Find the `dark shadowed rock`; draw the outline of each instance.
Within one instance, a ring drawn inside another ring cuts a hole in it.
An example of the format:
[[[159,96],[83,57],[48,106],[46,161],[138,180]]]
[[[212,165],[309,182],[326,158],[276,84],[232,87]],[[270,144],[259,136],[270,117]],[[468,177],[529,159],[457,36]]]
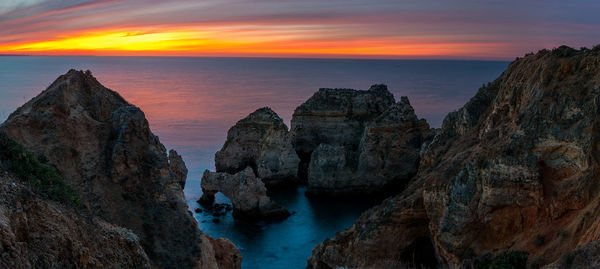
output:
[[[64,178],[74,186],[84,205],[92,214],[106,221],[129,229],[136,234],[153,265],[164,268],[179,268],[220,267],[210,240],[199,231],[195,220],[188,211],[183,194],[187,170],[181,158],[173,151],[168,157],[165,148],[150,130],[143,112],[138,108],[128,103],[115,92],[104,87],[89,73],[72,70],[60,77],[39,95],[15,111],[0,127],[34,154],[57,168]],[[240,257],[238,249],[232,248],[229,255]],[[239,262],[234,267],[241,267]]]
[[[222,193],[232,201],[233,207],[233,216],[242,219],[285,219],[290,215],[288,211],[271,200],[267,195],[267,190],[264,184],[259,178],[255,177],[253,170],[249,166],[247,168],[233,175],[227,173],[211,172],[207,170],[204,172],[201,183],[203,195],[199,202],[205,205],[210,205],[214,199],[214,194],[218,192]]]
[[[185,184],[187,176],[188,171],[186,166],[185,163],[180,155],[174,150],[170,150],[169,153],[169,167],[170,171],[175,177],[179,182],[180,185],[182,189],[185,187]]]
[[[405,191],[363,214],[354,226],[325,241],[315,248],[309,262],[309,268],[396,268],[414,263],[428,265],[434,260],[442,266],[458,267],[463,263],[489,253],[495,256],[506,251],[520,250],[529,252],[529,265],[534,267],[551,263],[577,246],[582,246],[573,252],[588,257],[564,256],[553,267],[597,264],[595,256],[595,243],[585,244],[599,239],[598,224],[600,220],[599,166],[600,146],[600,49],[578,51],[561,47],[553,51],[544,50],[517,60],[494,82],[484,87],[462,108],[446,117],[440,131],[422,153],[418,172]],[[421,253],[421,258],[415,260],[414,252]]]
[[[287,127],[279,116],[268,107],[264,107],[257,110],[238,122],[234,126],[229,129],[226,141],[222,149],[215,154],[215,164],[217,172],[225,172],[230,174],[234,174],[243,170],[247,167],[251,167],[254,171],[257,177],[263,180],[267,187],[279,185],[291,184],[296,181],[298,168],[299,159],[291,143],[290,136]]]
[[[334,143],[328,144],[322,143],[312,152],[308,172],[308,186],[307,195],[346,195],[350,194],[359,195],[397,190],[406,185],[417,172],[420,150],[425,142],[431,140],[431,130],[425,120],[419,120],[406,97],[402,97],[401,101],[389,107],[386,111],[376,118],[366,123],[356,153],[343,145]]]
[[[291,122],[292,143],[301,160],[299,176],[306,180],[311,153],[321,144],[327,144],[343,146],[349,154],[349,158],[357,160],[356,154],[366,123],[376,118],[395,103],[394,98],[385,85],[373,85],[369,90],[361,91],[350,89],[336,89],[322,88],[304,103],[295,109]]]
[[[62,178],[55,173],[52,179],[47,175],[54,170],[38,162],[12,139],[0,131],[0,268],[139,268],[150,268],[151,264],[137,236],[131,230],[108,223],[101,219],[87,214],[77,206],[77,199],[62,200],[58,193],[68,192],[68,185],[64,185],[60,188],[53,188]],[[53,180],[54,185],[48,184]]]
[[[358,195],[381,193],[391,193],[400,189],[416,174],[422,144],[432,137],[428,124],[423,120],[419,120],[406,97],[396,104],[394,98],[385,85],[373,85],[368,91],[359,91],[348,89],[321,89],[295,110],[292,120],[293,145],[301,158],[300,174],[305,175],[308,183],[307,195],[331,196]]]
[[[563,255],[556,261],[543,267],[545,269],[556,269],[579,268],[600,268],[600,241],[594,241],[579,246]]]

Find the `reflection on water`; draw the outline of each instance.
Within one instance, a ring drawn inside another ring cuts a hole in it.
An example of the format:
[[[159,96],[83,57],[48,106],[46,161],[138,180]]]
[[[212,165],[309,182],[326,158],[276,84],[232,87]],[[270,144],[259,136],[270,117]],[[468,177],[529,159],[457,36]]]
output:
[[[284,221],[267,223],[263,222],[253,223],[233,220],[230,211],[226,216],[214,217],[209,212],[194,213],[202,230],[208,234],[219,235],[230,239],[242,250],[244,257],[244,268],[304,268],[313,248],[324,239],[332,236],[337,232],[349,227],[361,213],[379,202],[377,199],[361,200],[309,200],[304,194],[306,188],[302,187],[296,190],[285,190],[272,194],[271,197],[294,214]],[[218,203],[228,202],[227,198],[221,195],[216,198]],[[189,205],[192,210],[201,206],[190,200]],[[212,222],[214,218],[219,218],[219,223]]]
[[[419,117],[427,119],[433,127],[439,127],[445,114],[462,106],[482,84],[492,80],[506,68],[507,62],[460,61],[287,59],[153,57],[0,57],[0,121],[4,120],[11,112],[45,88],[56,78],[70,69],[90,69],[100,82],[119,93],[130,102],[138,106],[144,111],[153,131],[167,147],[176,149],[183,157],[190,171],[185,191],[189,206],[195,207],[200,194],[199,180],[204,169],[214,169],[214,154],[224,142],[228,128],[259,107],[269,106],[289,124],[294,108],[306,100],[320,87],[340,87],[364,89],[375,83],[386,83],[396,98],[407,94]],[[284,222],[251,224],[236,222],[228,215],[217,224],[212,222],[212,216],[196,214],[202,229],[214,237],[228,237],[242,249],[245,268],[303,268],[313,247],[319,242],[351,224],[374,201],[312,202],[306,199],[301,190],[276,195],[274,199],[296,213]]]

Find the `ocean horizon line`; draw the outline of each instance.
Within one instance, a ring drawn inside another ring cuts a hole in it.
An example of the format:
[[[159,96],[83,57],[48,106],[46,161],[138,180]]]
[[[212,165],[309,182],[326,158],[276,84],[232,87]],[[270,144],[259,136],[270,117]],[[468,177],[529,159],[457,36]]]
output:
[[[331,57],[280,57],[258,56],[196,56],[174,55],[61,55],[39,54],[0,54],[0,57],[86,57],[109,58],[198,58],[221,59],[271,59],[294,60],[346,60],[367,61],[371,61],[375,60],[380,61],[467,61],[490,62],[509,62],[515,59],[493,58],[451,58],[453,57],[445,58],[426,58],[428,57],[420,58],[375,58]]]

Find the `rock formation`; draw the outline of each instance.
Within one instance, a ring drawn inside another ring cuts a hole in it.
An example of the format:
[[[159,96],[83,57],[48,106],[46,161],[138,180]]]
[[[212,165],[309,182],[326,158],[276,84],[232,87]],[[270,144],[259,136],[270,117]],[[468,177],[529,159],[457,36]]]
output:
[[[290,214],[287,210],[273,202],[267,195],[267,190],[264,184],[260,179],[256,177],[253,171],[249,166],[245,169],[233,175],[227,173],[211,172],[207,170],[204,172],[201,183],[203,194],[201,201],[205,201],[210,205],[214,200],[214,193],[221,192],[232,201],[233,207],[233,216],[237,218],[250,219],[282,219],[287,218]]]
[[[385,85],[374,85],[367,91],[358,91],[351,89],[336,89],[322,88],[304,103],[295,109],[291,122],[292,143],[301,160],[299,176],[306,179],[312,152],[321,144],[335,144],[346,147],[351,151],[358,149],[364,129],[365,123],[377,117],[395,103],[394,98]]]
[[[392,106],[381,115],[367,124],[359,146],[359,155],[356,179],[357,185],[370,186],[375,189],[381,189],[393,184],[404,186],[417,172],[421,147],[432,139],[434,132],[424,119],[418,119],[407,97],[401,97],[401,100]]]
[[[257,110],[245,118],[237,122],[234,126],[230,128],[227,135],[227,139],[222,149],[215,154],[215,164],[217,172],[223,172],[231,174],[235,174],[243,170],[247,167],[251,167],[255,173],[268,187],[293,183],[296,181],[299,159],[292,145],[288,130],[282,119],[273,111],[268,106]]]
[[[363,214],[352,227],[323,242],[315,248],[309,262],[309,268],[396,268],[407,265],[446,266],[457,267],[487,254],[497,255],[512,250],[528,251],[528,265],[536,267],[557,261],[551,268],[565,264],[585,264],[590,261],[596,266],[596,243],[586,243],[599,240],[600,204],[599,172],[600,140],[600,47],[578,51],[567,47],[560,47],[552,51],[544,50],[514,61],[498,79],[483,88],[462,108],[446,117],[439,132],[423,152],[418,173],[404,191]],[[589,260],[574,258],[573,253],[589,255]],[[575,252],[567,253],[579,245]]]
[[[205,171],[201,182],[203,195],[198,202],[208,207],[214,203],[214,193],[221,192],[231,200],[234,208],[233,216],[237,218],[250,219],[286,219],[290,214],[287,210],[273,202],[267,195],[267,187],[277,187],[296,183],[299,159],[292,145],[287,127],[276,113],[266,106],[255,111],[229,129],[226,141],[222,149],[215,154],[215,164],[217,172]]]
[[[431,139],[431,131],[425,120],[419,120],[406,97],[402,97],[401,102],[395,103],[394,98],[385,85],[375,85],[366,91],[357,91],[349,89],[322,89],[295,110],[292,120],[293,141],[298,154],[302,157],[301,174],[306,174],[308,186],[307,195],[348,195],[357,194],[361,195],[399,189],[407,183],[417,172],[420,150],[423,144]]]
[[[60,194],[69,194],[70,189],[52,169],[37,162],[33,156],[25,151],[5,134],[0,131],[0,268],[104,268],[108,267],[149,268],[151,264],[136,235],[127,229],[110,224],[100,219],[81,214],[76,202],[73,196]],[[54,185],[59,185],[63,188],[49,189]]]
[[[45,162],[57,168],[66,181],[73,186],[81,198],[84,207],[93,215],[109,223],[129,229],[137,236],[153,267],[168,268],[216,268],[241,267],[241,255],[232,245],[214,241],[199,231],[195,220],[188,211],[183,195],[183,188],[187,171],[181,158],[173,151],[167,156],[165,148],[150,130],[143,112],[138,108],[128,103],[115,92],[104,87],[88,72],[71,70],[66,74],[61,76],[39,95],[15,111],[0,128]]]

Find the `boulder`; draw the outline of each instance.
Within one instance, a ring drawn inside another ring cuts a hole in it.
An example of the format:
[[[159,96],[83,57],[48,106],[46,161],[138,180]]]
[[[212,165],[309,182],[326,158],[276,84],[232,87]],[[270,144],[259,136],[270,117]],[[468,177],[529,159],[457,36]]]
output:
[[[464,107],[447,115],[441,129],[421,153],[421,159],[417,174],[404,191],[363,214],[354,226],[317,246],[309,260],[309,268],[369,268],[396,268],[409,265],[441,266],[455,268],[486,255],[497,256],[510,251],[527,251],[529,266],[537,267],[554,262],[577,246],[582,246],[580,252],[593,257],[595,244],[585,244],[599,239],[600,194],[599,181],[600,131],[600,47],[577,51],[564,46],[552,51],[546,50],[515,60],[498,79],[482,88]],[[595,258],[572,259],[567,257],[554,264],[595,264]]]
[[[167,157],[166,149],[150,130],[143,112],[123,99],[119,94],[102,86],[89,72],[71,70],[66,74],[61,76],[40,94],[15,111],[0,128],[7,133],[40,159],[57,168],[60,174],[71,184],[82,199],[83,206],[92,214],[108,222],[128,229],[137,235],[141,244],[151,263],[163,268],[171,268],[226,267],[217,260],[210,240],[199,230],[196,222],[189,212],[183,195],[186,173],[185,164],[174,151]],[[241,267],[241,257],[238,249],[230,248],[229,255],[239,257],[233,268]]]
[[[267,190],[264,184],[260,179],[256,177],[253,171],[249,166],[245,169],[233,175],[226,173],[213,172],[206,170],[203,175],[201,183],[203,194],[200,200],[203,205],[210,205],[214,199],[214,194],[220,192],[231,200],[233,207],[233,217],[243,219],[252,219],[256,220],[263,219],[284,219],[290,216],[290,213],[284,208],[278,205],[267,196]]]
[[[293,184],[297,181],[297,175],[299,159],[291,143],[291,139],[287,127],[279,116],[274,111],[267,107],[263,107],[255,111],[229,129],[226,142],[222,148],[215,155],[215,164],[217,172],[223,172],[231,174],[235,174],[243,170],[247,167],[251,167],[256,175],[269,187]]]

